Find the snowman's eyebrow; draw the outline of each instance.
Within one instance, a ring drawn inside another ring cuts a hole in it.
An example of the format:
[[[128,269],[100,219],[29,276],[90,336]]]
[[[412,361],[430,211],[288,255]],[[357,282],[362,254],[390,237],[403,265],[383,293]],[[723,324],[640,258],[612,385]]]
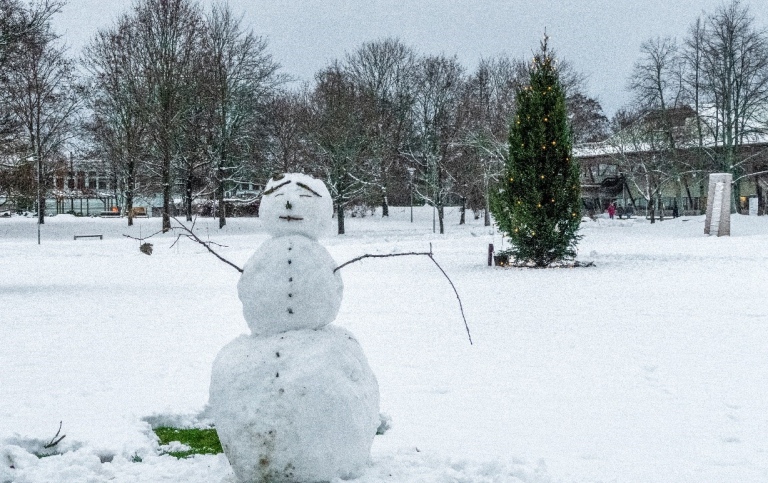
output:
[[[296,185],[312,193],[316,196],[318,197],[322,197],[322,196],[307,185],[301,182],[297,182]]]
[[[280,188],[292,182],[290,181],[292,180],[287,180],[277,185],[262,193],[262,196],[270,195],[276,191]]]

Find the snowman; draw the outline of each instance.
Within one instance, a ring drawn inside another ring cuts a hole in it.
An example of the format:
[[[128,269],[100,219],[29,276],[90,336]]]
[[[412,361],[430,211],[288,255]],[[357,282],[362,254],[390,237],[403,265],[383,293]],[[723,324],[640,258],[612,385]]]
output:
[[[263,194],[258,215],[272,237],[260,246],[245,265],[238,286],[244,317],[251,331],[251,335],[241,335],[223,348],[214,362],[210,388],[210,407],[223,448],[238,482],[316,482],[354,478],[361,475],[369,460],[372,442],[379,424],[379,394],[378,385],[359,344],[349,332],[329,324],[335,319],[341,303],[343,286],[334,261],[328,252],[316,239],[331,226],[332,202],[326,185],[307,175],[292,173],[270,179]]]

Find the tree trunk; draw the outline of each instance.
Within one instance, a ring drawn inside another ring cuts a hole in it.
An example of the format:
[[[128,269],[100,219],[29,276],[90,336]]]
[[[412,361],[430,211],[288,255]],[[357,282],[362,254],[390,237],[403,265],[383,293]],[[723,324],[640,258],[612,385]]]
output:
[[[192,220],[192,184],[191,173],[189,173],[186,180],[185,185],[185,207],[186,221],[191,222]]]
[[[763,191],[762,187],[760,183],[760,176],[757,176],[755,180],[756,193],[758,200],[758,216],[765,215],[765,200],[763,195]]]
[[[224,199],[224,170],[221,161],[217,171],[218,180],[217,193],[217,197],[219,201],[219,208],[218,212],[219,220],[219,228],[222,229],[226,224],[226,207]]]
[[[388,198],[386,194],[384,194],[382,200],[382,217],[387,217],[389,216],[388,203]]]
[[[345,234],[344,217],[344,209],[342,204],[337,204],[336,206],[337,214],[337,218],[338,234],[341,235]]]
[[[440,235],[445,233],[444,224],[444,207],[441,202],[438,206],[437,208],[439,225],[439,231]]]
[[[38,192],[37,196],[38,206],[38,224],[44,224],[45,220],[45,194],[44,179],[42,161],[42,159],[38,151],[37,159],[38,165]]]
[[[389,217],[388,194],[388,190],[387,186],[388,182],[387,180],[386,171],[382,165],[381,171],[382,189],[382,217]]]
[[[462,196],[461,200],[460,217],[459,225],[463,225],[465,224],[466,214],[466,198]]]
[[[733,203],[731,212],[734,213],[742,214],[742,211],[740,201],[741,196],[740,183],[732,183],[732,194],[733,192],[732,201]]]
[[[126,182],[127,184],[125,192],[125,204],[128,220],[128,226],[133,226],[133,200],[135,180],[134,167],[133,159],[129,159],[127,166],[127,171]]]
[[[170,218],[171,200],[171,181],[170,176],[171,158],[170,153],[166,152],[164,156],[161,175],[163,188],[163,203],[162,226],[162,233],[168,232],[171,228]]]
[[[689,184],[686,177],[685,179],[684,177],[684,184],[686,191],[689,203],[690,209],[694,211],[694,201],[691,193]],[[695,210],[693,214],[696,214]]]
[[[226,224],[226,205],[223,196],[220,198],[219,215],[219,228],[222,229]]]
[[[659,208],[659,222],[664,221],[664,212],[665,208],[661,196],[657,197],[657,201]]]
[[[484,222],[484,226],[490,226],[490,202],[488,189],[486,189],[485,204]]]

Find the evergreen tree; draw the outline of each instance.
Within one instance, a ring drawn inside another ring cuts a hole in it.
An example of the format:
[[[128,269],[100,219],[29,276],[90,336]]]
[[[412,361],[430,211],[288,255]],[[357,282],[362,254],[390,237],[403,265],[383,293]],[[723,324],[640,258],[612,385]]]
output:
[[[535,55],[530,72],[530,84],[518,89],[516,95],[517,111],[510,128],[509,143],[509,155],[505,167],[505,176],[492,198],[491,209],[498,227],[511,240],[512,246],[506,253],[518,264],[533,264],[539,267],[547,266],[555,262],[575,257],[580,221],[580,188],[578,164],[571,160],[572,136],[567,117],[565,97],[553,56],[548,49],[546,35],[539,53]]]

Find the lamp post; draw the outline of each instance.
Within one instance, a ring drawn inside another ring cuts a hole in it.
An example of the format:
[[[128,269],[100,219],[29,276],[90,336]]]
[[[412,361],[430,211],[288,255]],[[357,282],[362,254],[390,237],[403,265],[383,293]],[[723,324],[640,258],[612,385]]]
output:
[[[413,179],[415,168],[411,167],[408,167],[407,170],[409,174],[409,186],[410,208],[410,222],[413,223]]]

